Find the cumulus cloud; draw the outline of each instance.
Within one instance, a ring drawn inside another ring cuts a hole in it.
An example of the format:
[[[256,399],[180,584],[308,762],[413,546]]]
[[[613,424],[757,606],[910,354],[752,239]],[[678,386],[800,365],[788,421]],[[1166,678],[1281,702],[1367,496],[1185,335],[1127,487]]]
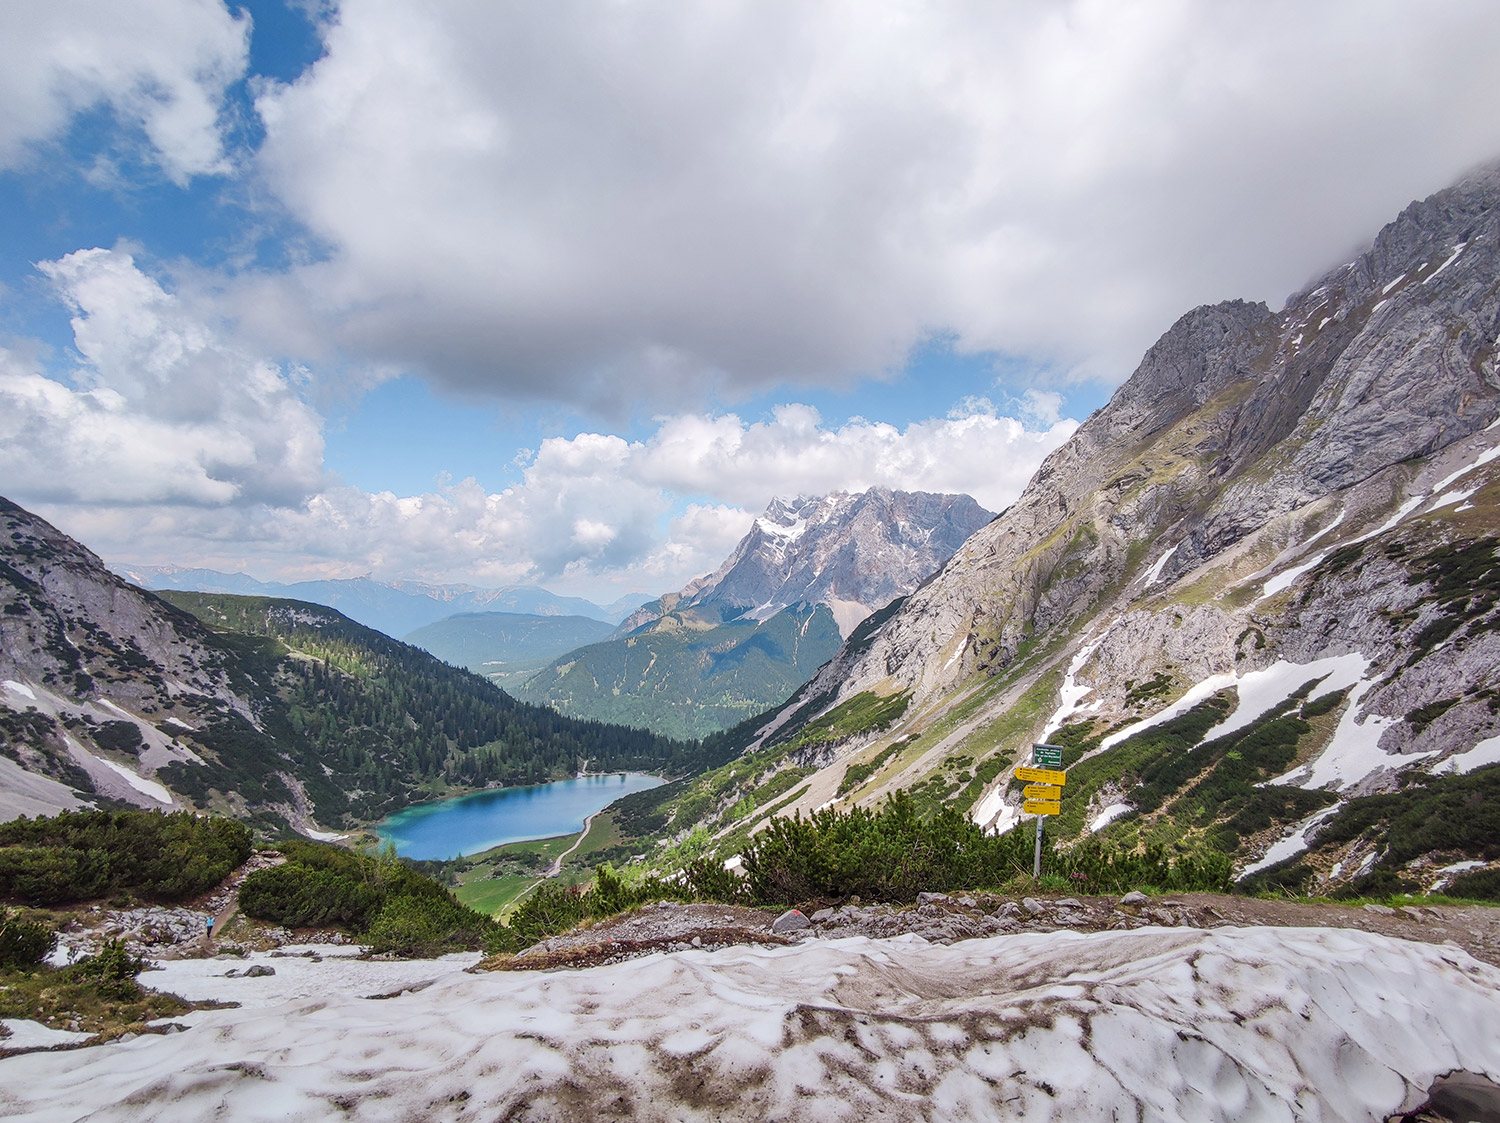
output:
[[[423,370],[449,385],[594,402],[675,402],[715,378],[733,393],[791,380],[830,380],[896,366],[925,331],[950,330],[961,348],[1029,355],[1120,381],[1152,339],[1190,305],[1235,296],[1278,299],[1369,236],[1402,205],[1500,152],[1500,23],[1489,0],[1196,3],[1137,0],[869,5],[852,0],[684,5],[658,0],[604,6],[572,0],[542,5],[344,0],[326,31],[326,55],[293,84],[268,88],[257,102],[267,130],[258,170],[290,211],[331,248],[328,259],[244,294],[246,314],[268,333],[312,320],[350,352]]]
[[[40,266],[73,312],[74,342],[82,360],[65,383],[20,355],[0,351],[0,475],[10,493],[52,501],[221,504],[251,502],[298,503],[323,484],[321,419],[300,399],[285,370],[243,352],[207,327],[197,313],[138,269],[129,252],[89,248]]]
[[[77,112],[106,104],[118,120],[139,132],[157,163],[175,183],[184,184],[193,176],[228,171],[219,122],[226,87],[243,76],[247,65],[250,18],[234,15],[214,0],[50,0],[42,3],[17,2],[0,5],[0,133],[0,168],[12,168],[31,159],[35,144],[57,138]]]
[[[146,562],[192,556],[205,565],[292,577],[357,574],[495,583],[537,581],[607,599],[610,589],[672,590],[719,565],[772,497],[884,486],[900,490],[967,491],[996,511],[1013,500],[1043,457],[1071,434],[1076,424],[1065,420],[1039,431],[990,412],[916,423],[904,428],[858,420],[830,428],[806,405],[787,405],[767,420],[747,423],[735,416],[678,415],[665,420],[648,440],[631,442],[610,434],[587,433],[544,441],[513,488],[489,493],[471,478],[416,497],[332,486],[295,505],[244,505],[221,512],[160,506],[128,523],[106,509],[85,506],[63,512],[68,525],[107,554]],[[150,537],[161,558],[141,557],[141,519],[154,528]]]

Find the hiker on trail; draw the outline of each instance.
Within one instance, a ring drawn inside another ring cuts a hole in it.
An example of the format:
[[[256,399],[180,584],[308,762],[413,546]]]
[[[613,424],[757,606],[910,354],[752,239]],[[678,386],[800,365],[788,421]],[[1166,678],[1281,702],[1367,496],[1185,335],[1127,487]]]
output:
[[[210,915],[206,919],[206,939],[211,940],[213,931],[214,917]]]

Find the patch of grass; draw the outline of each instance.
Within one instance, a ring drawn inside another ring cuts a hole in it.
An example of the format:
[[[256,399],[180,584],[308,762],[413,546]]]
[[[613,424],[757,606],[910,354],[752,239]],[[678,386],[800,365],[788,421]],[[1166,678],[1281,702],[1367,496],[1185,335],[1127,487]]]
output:
[[[461,885],[454,892],[455,897],[464,905],[483,915],[497,917],[503,914],[537,879],[537,875],[512,873],[497,877],[478,880]]]

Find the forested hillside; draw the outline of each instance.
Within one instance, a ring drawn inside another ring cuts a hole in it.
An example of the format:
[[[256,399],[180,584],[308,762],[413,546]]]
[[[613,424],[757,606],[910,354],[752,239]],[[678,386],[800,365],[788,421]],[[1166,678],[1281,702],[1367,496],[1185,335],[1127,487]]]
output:
[[[373,819],[425,795],[446,789],[535,783],[571,775],[586,763],[590,769],[689,767],[695,747],[634,729],[565,717],[547,708],[519,702],[477,675],[443,664],[424,651],[359,625],[334,610],[293,600],[165,591],[161,595],[206,623],[235,654],[239,670],[267,701],[259,729],[231,711],[210,711],[206,723],[187,736],[214,751],[216,766],[172,765],[168,782],[203,801],[213,789],[247,791],[263,786],[266,755],[286,757],[291,746],[291,771],[324,823]]]

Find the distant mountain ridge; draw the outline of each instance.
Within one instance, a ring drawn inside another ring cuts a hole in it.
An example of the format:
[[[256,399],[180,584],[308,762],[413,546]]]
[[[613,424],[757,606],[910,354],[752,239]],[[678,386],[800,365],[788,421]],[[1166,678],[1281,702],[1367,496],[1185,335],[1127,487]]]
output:
[[[765,621],[793,605],[827,605],[845,638],[869,614],[908,593],[946,561],[970,535],[994,517],[969,496],[870,488],[860,493],[838,492],[819,497],[775,498],[720,568],[632,614],[621,626],[622,632],[634,630],[668,613],[689,615],[706,624],[739,619]]]
[[[841,639],[872,613],[913,590],[941,566],[966,537],[993,517],[968,496],[872,490],[773,501],[718,570],[630,615],[613,639],[564,654],[517,689],[518,696],[576,715],[631,724],[673,736],[703,736],[732,725],[787,697],[836,651]]]
[[[536,586],[479,587],[465,584],[447,585],[408,581],[384,582],[368,577],[304,581],[288,583],[261,581],[242,573],[226,573],[210,569],[117,563],[110,568],[141,588],[282,597],[333,607],[360,623],[397,638],[448,616],[464,612],[497,611],[540,616],[579,616],[616,624],[642,603],[651,600],[646,594],[630,594],[605,607],[579,597],[560,596]]]
[[[459,613],[420,628],[402,638],[449,663],[464,667],[508,689],[547,665],[550,660],[578,648],[607,638],[615,629],[607,622],[579,616],[548,616],[499,612]]]

